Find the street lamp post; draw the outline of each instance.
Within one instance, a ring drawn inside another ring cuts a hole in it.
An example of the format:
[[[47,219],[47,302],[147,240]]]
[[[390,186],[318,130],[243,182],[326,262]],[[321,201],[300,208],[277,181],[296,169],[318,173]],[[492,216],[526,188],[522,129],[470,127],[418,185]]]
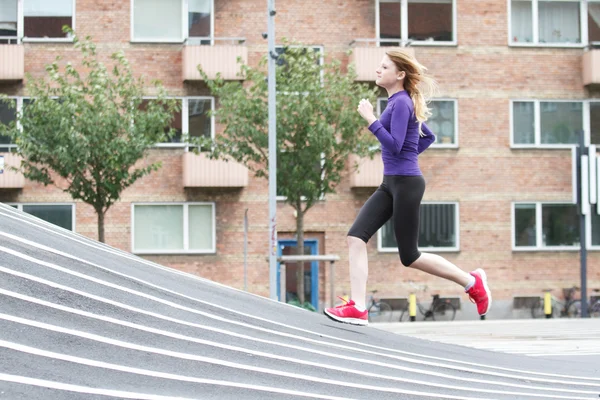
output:
[[[277,300],[277,254],[276,205],[276,195],[277,191],[276,186],[277,162],[276,153],[277,149],[276,142],[276,76],[275,72],[276,64],[275,41],[275,29],[274,25],[275,11],[275,0],[267,0],[268,22],[268,29],[267,33],[268,45],[268,153],[269,207],[269,290],[271,300]]]
[[[596,152],[595,146],[586,146],[584,132],[582,129],[579,133],[579,145],[576,152],[577,156],[577,199],[578,211],[580,218],[580,270],[581,292],[581,317],[585,318],[589,317],[588,311],[587,294],[587,250],[586,227],[586,219],[591,213],[590,203],[595,204],[598,211],[597,197],[596,176],[597,169]]]

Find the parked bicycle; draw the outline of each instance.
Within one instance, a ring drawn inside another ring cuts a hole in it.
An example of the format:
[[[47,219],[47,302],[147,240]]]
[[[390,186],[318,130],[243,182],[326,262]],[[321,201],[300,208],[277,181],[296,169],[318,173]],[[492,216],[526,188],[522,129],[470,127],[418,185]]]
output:
[[[596,300],[590,305],[589,310],[589,314],[591,318],[600,318],[600,298],[596,298]],[[593,291],[596,293],[600,293],[600,289],[594,289]]]
[[[551,296],[552,306],[552,317],[554,318],[558,317],[563,318],[581,318],[581,300],[576,298],[575,295],[579,288],[574,286],[569,289],[564,290],[564,301],[559,300],[553,295]],[[545,317],[544,306],[544,299],[541,298],[536,299],[531,307],[531,312],[532,318],[541,318]],[[591,313],[592,307],[590,307],[590,315]],[[547,291],[552,291],[552,289],[548,289]],[[593,307],[596,307],[595,302]]]
[[[391,322],[392,316],[392,309],[390,305],[374,297],[378,290],[372,290],[367,305],[368,314],[368,318],[369,322]]]
[[[418,311],[424,318],[425,321],[429,318],[435,321],[451,321],[455,319],[456,312],[456,308],[449,299],[442,299],[439,294],[434,294],[432,297],[432,301],[429,306],[429,308],[425,308],[417,299],[416,306]],[[408,321],[410,317],[409,310],[410,305],[408,303],[407,306],[402,312],[400,319],[401,322]],[[423,292],[427,292],[427,286],[424,286]]]

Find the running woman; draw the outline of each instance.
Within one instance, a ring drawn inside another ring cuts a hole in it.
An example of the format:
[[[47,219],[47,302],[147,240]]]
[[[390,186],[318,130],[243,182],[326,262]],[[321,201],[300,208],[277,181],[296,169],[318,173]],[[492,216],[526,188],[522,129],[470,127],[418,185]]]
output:
[[[479,315],[486,315],[493,303],[485,272],[480,269],[467,273],[441,256],[429,253],[421,253],[418,249],[419,221],[419,211],[425,188],[425,182],[418,164],[418,155],[427,149],[435,140],[435,136],[424,122],[430,114],[426,100],[433,92],[436,83],[426,74],[426,68],[410,55],[400,51],[387,51],[376,71],[376,84],[388,92],[388,105],[379,120],[375,117],[372,104],[366,98],[360,101],[357,110],[369,125],[369,129],[380,142],[384,169],[383,182],[361,209],[347,236],[351,290],[351,298],[340,306],[325,309],[324,313],[335,321],[357,325],[368,325],[368,312],[365,307],[368,270],[367,242],[389,219],[393,219],[400,259],[403,265],[452,281],[462,286],[472,301],[476,304]]]

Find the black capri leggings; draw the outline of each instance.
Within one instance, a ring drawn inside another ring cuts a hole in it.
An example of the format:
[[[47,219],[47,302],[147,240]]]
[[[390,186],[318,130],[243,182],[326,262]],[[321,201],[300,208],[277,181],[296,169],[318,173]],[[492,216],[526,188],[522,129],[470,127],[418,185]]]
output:
[[[389,219],[393,218],[396,239],[401,261],[404,266],[409,266],[420,257],[421,253],[418,249],[419,219],[420,205],[425,189],[425,179],[421,176],[385,175],[381,185],[362,207],[348,235],[362,239],[366,243]]]

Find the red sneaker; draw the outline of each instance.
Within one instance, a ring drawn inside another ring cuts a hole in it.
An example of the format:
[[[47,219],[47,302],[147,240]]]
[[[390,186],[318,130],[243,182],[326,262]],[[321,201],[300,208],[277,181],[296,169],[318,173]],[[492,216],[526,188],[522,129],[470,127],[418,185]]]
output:
[[[355,302],[352,300],[347,301],[341,297],[345,304],[336,307],[328,308],[324,310],[324,314],[333,320],[339,322],[351,324],[364,326],[368,325],[368,310],[360,311],[355,307]]]
[[[480,316],[484,316],[489,310],[491,308],[492,300],[491,292],[487,284],[487,277],[483,269],[479,268],[469,274],[475,278],[475,284],[466,292],[469,296],[470,300],[477,305],[477,309]]]

